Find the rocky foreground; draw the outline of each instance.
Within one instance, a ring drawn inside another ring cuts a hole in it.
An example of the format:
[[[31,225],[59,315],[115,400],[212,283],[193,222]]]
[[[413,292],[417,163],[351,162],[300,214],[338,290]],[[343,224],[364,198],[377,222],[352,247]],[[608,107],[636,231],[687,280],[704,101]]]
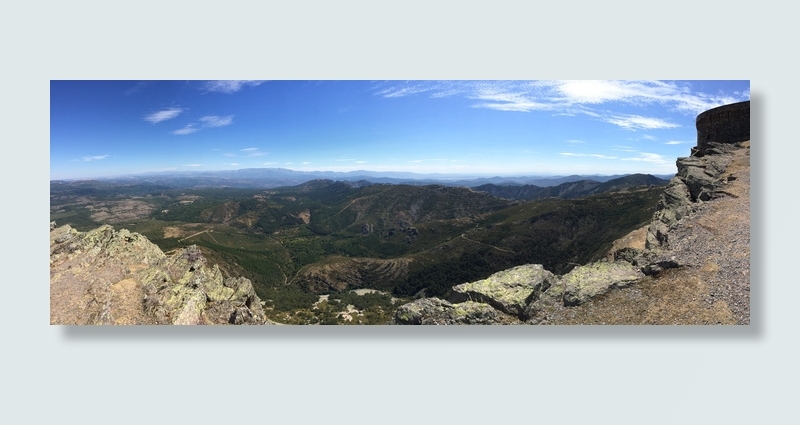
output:
[[[690,157],[677,159],[678,173],[667,186],[650,224],[621,239],[604,260],[576,267],[565,275],[557,276],[535,263],[499,272],[483,280],[454,286],[449,300],[432,298],[420,299],[399,307],[393,320],[397,324],[692,324],[750,324],[750,208],[750,140],[736,143],[706,143]]]
[[[50,323],[73,325],[98,324],[168,324],[185,325],[208,324],[267,324],[262,303],[249,280],[244,278],[224,278],[217,266],[207,267],[199,249],[193,246],[166,255],[145,237],[124,229],[116,231],[108,224],[87,232],[79,232],[69,226],[56,227],[55,223],[50,224]]]

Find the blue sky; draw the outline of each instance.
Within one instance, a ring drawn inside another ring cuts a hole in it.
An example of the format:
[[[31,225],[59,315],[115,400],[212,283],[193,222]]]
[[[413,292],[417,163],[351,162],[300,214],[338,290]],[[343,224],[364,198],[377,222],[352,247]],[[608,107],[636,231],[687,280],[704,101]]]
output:
[[[728,103],[750,100],[750,81],[250,81],[191,81],[50,81],[50,179],[79,179],[163,171],[225,170],[262,167],[312,171],[401,171],[472,175],[545,175],[641,173],[666,174],[675,172],[675,158],[688,155],[696,140],[695,117],[702,111]]]

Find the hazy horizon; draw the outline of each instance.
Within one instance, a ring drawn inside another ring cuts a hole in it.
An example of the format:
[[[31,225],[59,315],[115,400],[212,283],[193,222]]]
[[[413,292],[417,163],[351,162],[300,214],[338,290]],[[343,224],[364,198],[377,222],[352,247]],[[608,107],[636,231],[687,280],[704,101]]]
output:
[[[281,170],[291,172],[313,174],[337,174],[381,178],[403,178],[411,180],[425,180],[429,179],[452,180],[463,180],[497,178],[554,178],[554,179],[576,175],[604,177],[620,175],[643,174],[652,174],[658,176],[674,175],[676,173],[626,173],[604,174],[599,173],[561,174],[548,173],[534,174],[503,173],[418,173],[407,171],[387,171],[383,172],[363,169],[350,171],[313,170],[298,170],[280,167],[254,167],[229,170],[179,170],[149,171],[138,173],[117,174],[82,178],[51,178],[50,181],[112,180],[124,178],[131,178],[162,175],[212,173],[238,172],[252,170]]]
[[[750,81],[578,81],[50,81],[50,180],[68,180],[102,178],[167,171],[223,171],[254,168],[280,168],[303,172],[352,172],[437,174],[467,176],[542,176],[644,174],[675,174],[675,158],[688,155],[696,140],[695,118],[700,112],[724,104],[750,99]]]

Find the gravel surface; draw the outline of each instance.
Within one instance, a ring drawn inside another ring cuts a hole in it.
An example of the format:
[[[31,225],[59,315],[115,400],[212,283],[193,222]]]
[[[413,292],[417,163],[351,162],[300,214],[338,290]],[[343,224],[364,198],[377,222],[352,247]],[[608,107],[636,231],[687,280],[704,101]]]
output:
[[[677,225],[669,236],[669,249],[660,257],[672,259],[686,267],[686,273],[696,271],[698,276],[702,276],[708,293],[704,295],[704,301],[708,306],[721,301],[726,304],[737,324],[750,324],[750,193],[749,144],[745,147],[734,152],[734,159],[725,171],[722,178],[731,179],[720,189],[721,197],[700,205],[693,216]]]

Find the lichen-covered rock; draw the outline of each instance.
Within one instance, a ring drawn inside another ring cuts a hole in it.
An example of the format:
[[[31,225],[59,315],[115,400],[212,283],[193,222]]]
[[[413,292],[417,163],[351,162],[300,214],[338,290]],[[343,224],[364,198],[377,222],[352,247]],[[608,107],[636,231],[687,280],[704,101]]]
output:
[[[613,288],[625,287],[645,277],[641,271],[627,262],[597,262],[577,267],[559,279],[564,287],[564,305],[570,306],[582,304],[594,297],[604,293]]]
[[[167,256],[144,236],[124,229],[116,231],[110,226],[105,225],[87,232],[79,232],[69,226],[56,227],[50,231],[51,253],[50,260],[51,324],[262,324],[266,322],[262,304],[249,280],[244,278],[224,278],[217,266],[207,267],[201,251],[194,245]]]
[[[457,285],[452,288],[453,292],[450,299],[452,302],[475,301],[486,303],[503,312],[517,316],[524,319],[526,314],[526,307],[538,298],[539,294],[547,290],[556,280],[555,276],[538,264],[530,264],[516,267],[496,273],[483,280]]]
[[[395,311],[394,320],[395,324],[406,325],[454,325],[463,324],[468,325],[472,324],[477,325],[499,324],[510,323],[514,321],[486,304],[471,301],[455,304],[436,298],[423,298],[401,306]]]

